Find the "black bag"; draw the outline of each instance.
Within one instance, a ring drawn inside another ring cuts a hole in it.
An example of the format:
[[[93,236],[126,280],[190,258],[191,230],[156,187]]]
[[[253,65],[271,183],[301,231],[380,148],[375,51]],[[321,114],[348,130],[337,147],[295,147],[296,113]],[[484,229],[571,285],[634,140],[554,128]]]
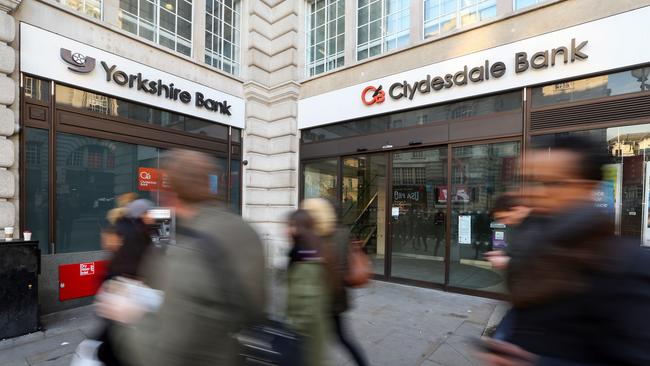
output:
[[[257,325],[246,328],[236,335],[242,349],[241,353],[243,364],[247,366],[269,365],[290,366],[297,366],[305,364],[302,359],[303,354],[302,347],[303,343],[299,336],[287,328],[283,323],[270,320],[264,325]]]
[[[282,323],[268,318],[261,324],[257,324],[244,328],[234,336],[239,342],[241,351],[240,355],[243,365],[250,366],[303,366],[303,341],[300,336],[291,330]],[[208,266],[215,271],[215,278],[228,278],[227,284],[236,288],[241,286],[239,279],[232,275],[237,272],[229,268],[230,263],[225,252],[220,247],[221,243],[214,243],[218,240],[202,232],[179,226],[178,233],[197,239],[201,250],[209,262]],[[241,304],[252,304],[244,298],[237,301]]]

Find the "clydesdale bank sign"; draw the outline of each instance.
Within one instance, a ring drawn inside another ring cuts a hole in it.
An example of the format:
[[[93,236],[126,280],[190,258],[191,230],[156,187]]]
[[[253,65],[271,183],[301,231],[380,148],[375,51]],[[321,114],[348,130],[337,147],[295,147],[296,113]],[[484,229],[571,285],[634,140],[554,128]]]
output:
[[[559,64],[567,64],[586,60],[589,56],[583,50],[589,42],[586,40],[579,43],[574,37],[568,46],[563,46],[536,52],[531,55],[526,52],[515,52],[509,66],[507,62],[486,60],[480,65],[465,65],[460,67],[458,72],[441,75],[426,75],[420,80],[411,81],[405,80],[392,83],[385,90],[383,85],[368,85],[361,92],[361,102],[368,106],[384,103],[387,96],[394,100],[406,99],[412,100],[419,94],[425,94],[437,92],[452,88],[487,82],[491,79],[499,79],[505,75],[508,67],[513,67],[516,74],[520,74],[532,69],[545,69],[552,68]]]

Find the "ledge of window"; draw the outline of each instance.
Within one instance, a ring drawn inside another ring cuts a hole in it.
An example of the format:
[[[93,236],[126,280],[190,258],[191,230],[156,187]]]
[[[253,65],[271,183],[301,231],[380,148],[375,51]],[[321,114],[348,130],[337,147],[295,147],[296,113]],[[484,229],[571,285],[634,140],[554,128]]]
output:
[[[484,27],[527,13],[557,4],[567,0],[547,0],[540,3],[523,8],[519,10],[513,10],[485,21],[481,22],[437,35],[425,38],[418,41],[407,46],[361,60],[349,65],[345,65],[313,76],[302,79],[299,83],[306,83],[335,73],[340,71],[354,68],[370,62],[376,61],[406,51],[444,39],[449,38]],[[348,59],[343,62],[347,63]]]
[[[198,66],[211,71],[238,82],[243,83],[243,79],[237,76],[227,73],[224,71],[203,62],[200,62],[190,57],[169,49],[139,36],[126,31],[112,24],[106,22],[102,19],[98,19],[85,14],[68,7],[54,0],[37,0],[40,2],[76,17],[92,23],[103,28],[129,38],[140,43],[141,43]],[[185,78],[175,74],[172,72],[166,70],[164,71],[175,75],[184,79]],[[192,44],[192,53],[197,52]],[[105,14],[104,9],[102,9],[102,14]],[[193,82],[201,83],[198,80]],[[103,1],[101,6],[104,6]],[[140,63],[142,62],[133,60]]]

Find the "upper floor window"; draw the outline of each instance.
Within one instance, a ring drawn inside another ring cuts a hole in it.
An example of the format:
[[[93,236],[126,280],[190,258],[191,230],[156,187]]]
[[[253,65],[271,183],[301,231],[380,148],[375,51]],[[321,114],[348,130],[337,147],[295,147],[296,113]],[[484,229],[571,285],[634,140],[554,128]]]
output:
[[[405,46],[409,43],[410,31],[410,0],[358,0],[357,43],[357,59],[362,60],[399,47]]]
[[[307,38],[307,73],[309,77],[344,65],[345,33],[345,0],[314,0],[308,5],[307,24],[308,33]]]
[[[188,56],[191,56],[192,42],[192,2],[184,0],[120,0],[120,27],[125,30]]]
[[[102,19],[102,0],[57,0],[59,3],[97,19]]]
[[[470,25],[496,16],[496,0],[424,0],[424,36],[428,37]]]
[[[514,9],[517,10],[540,3],[546,0],[514,0]]]
[[[241,49],[240,42],[241,20],[241,1],[237,0],[206,0],[206,21],[205,44],[205,62],[228,73],[236,75],[239,74],[240,64],[240,55]]]

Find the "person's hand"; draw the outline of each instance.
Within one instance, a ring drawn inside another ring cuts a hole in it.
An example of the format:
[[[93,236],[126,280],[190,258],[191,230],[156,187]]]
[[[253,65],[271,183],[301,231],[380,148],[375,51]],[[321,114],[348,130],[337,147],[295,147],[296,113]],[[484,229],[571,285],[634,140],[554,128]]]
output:
[[[504,251],[496,250],[498,251],[491,251],[484,254],[486,260],[492,264],[493,268],[500,270],[504,270],[507,269],[510,258]]]
[[[532,353],[528,352],[513,344],[489,338],[482,338],[481,341],[483,346],[479,356],[483,361],[486,366],[534,366],[537,361],[538,357]]]
[[[101,288],[96,296],[94,305],[97,315],[103,318],[124,324],[129,325],[133,324],[139,320],[148,310],[144,305],[134,299],[125,288],[124,284],[116,280],[108,280]]]

